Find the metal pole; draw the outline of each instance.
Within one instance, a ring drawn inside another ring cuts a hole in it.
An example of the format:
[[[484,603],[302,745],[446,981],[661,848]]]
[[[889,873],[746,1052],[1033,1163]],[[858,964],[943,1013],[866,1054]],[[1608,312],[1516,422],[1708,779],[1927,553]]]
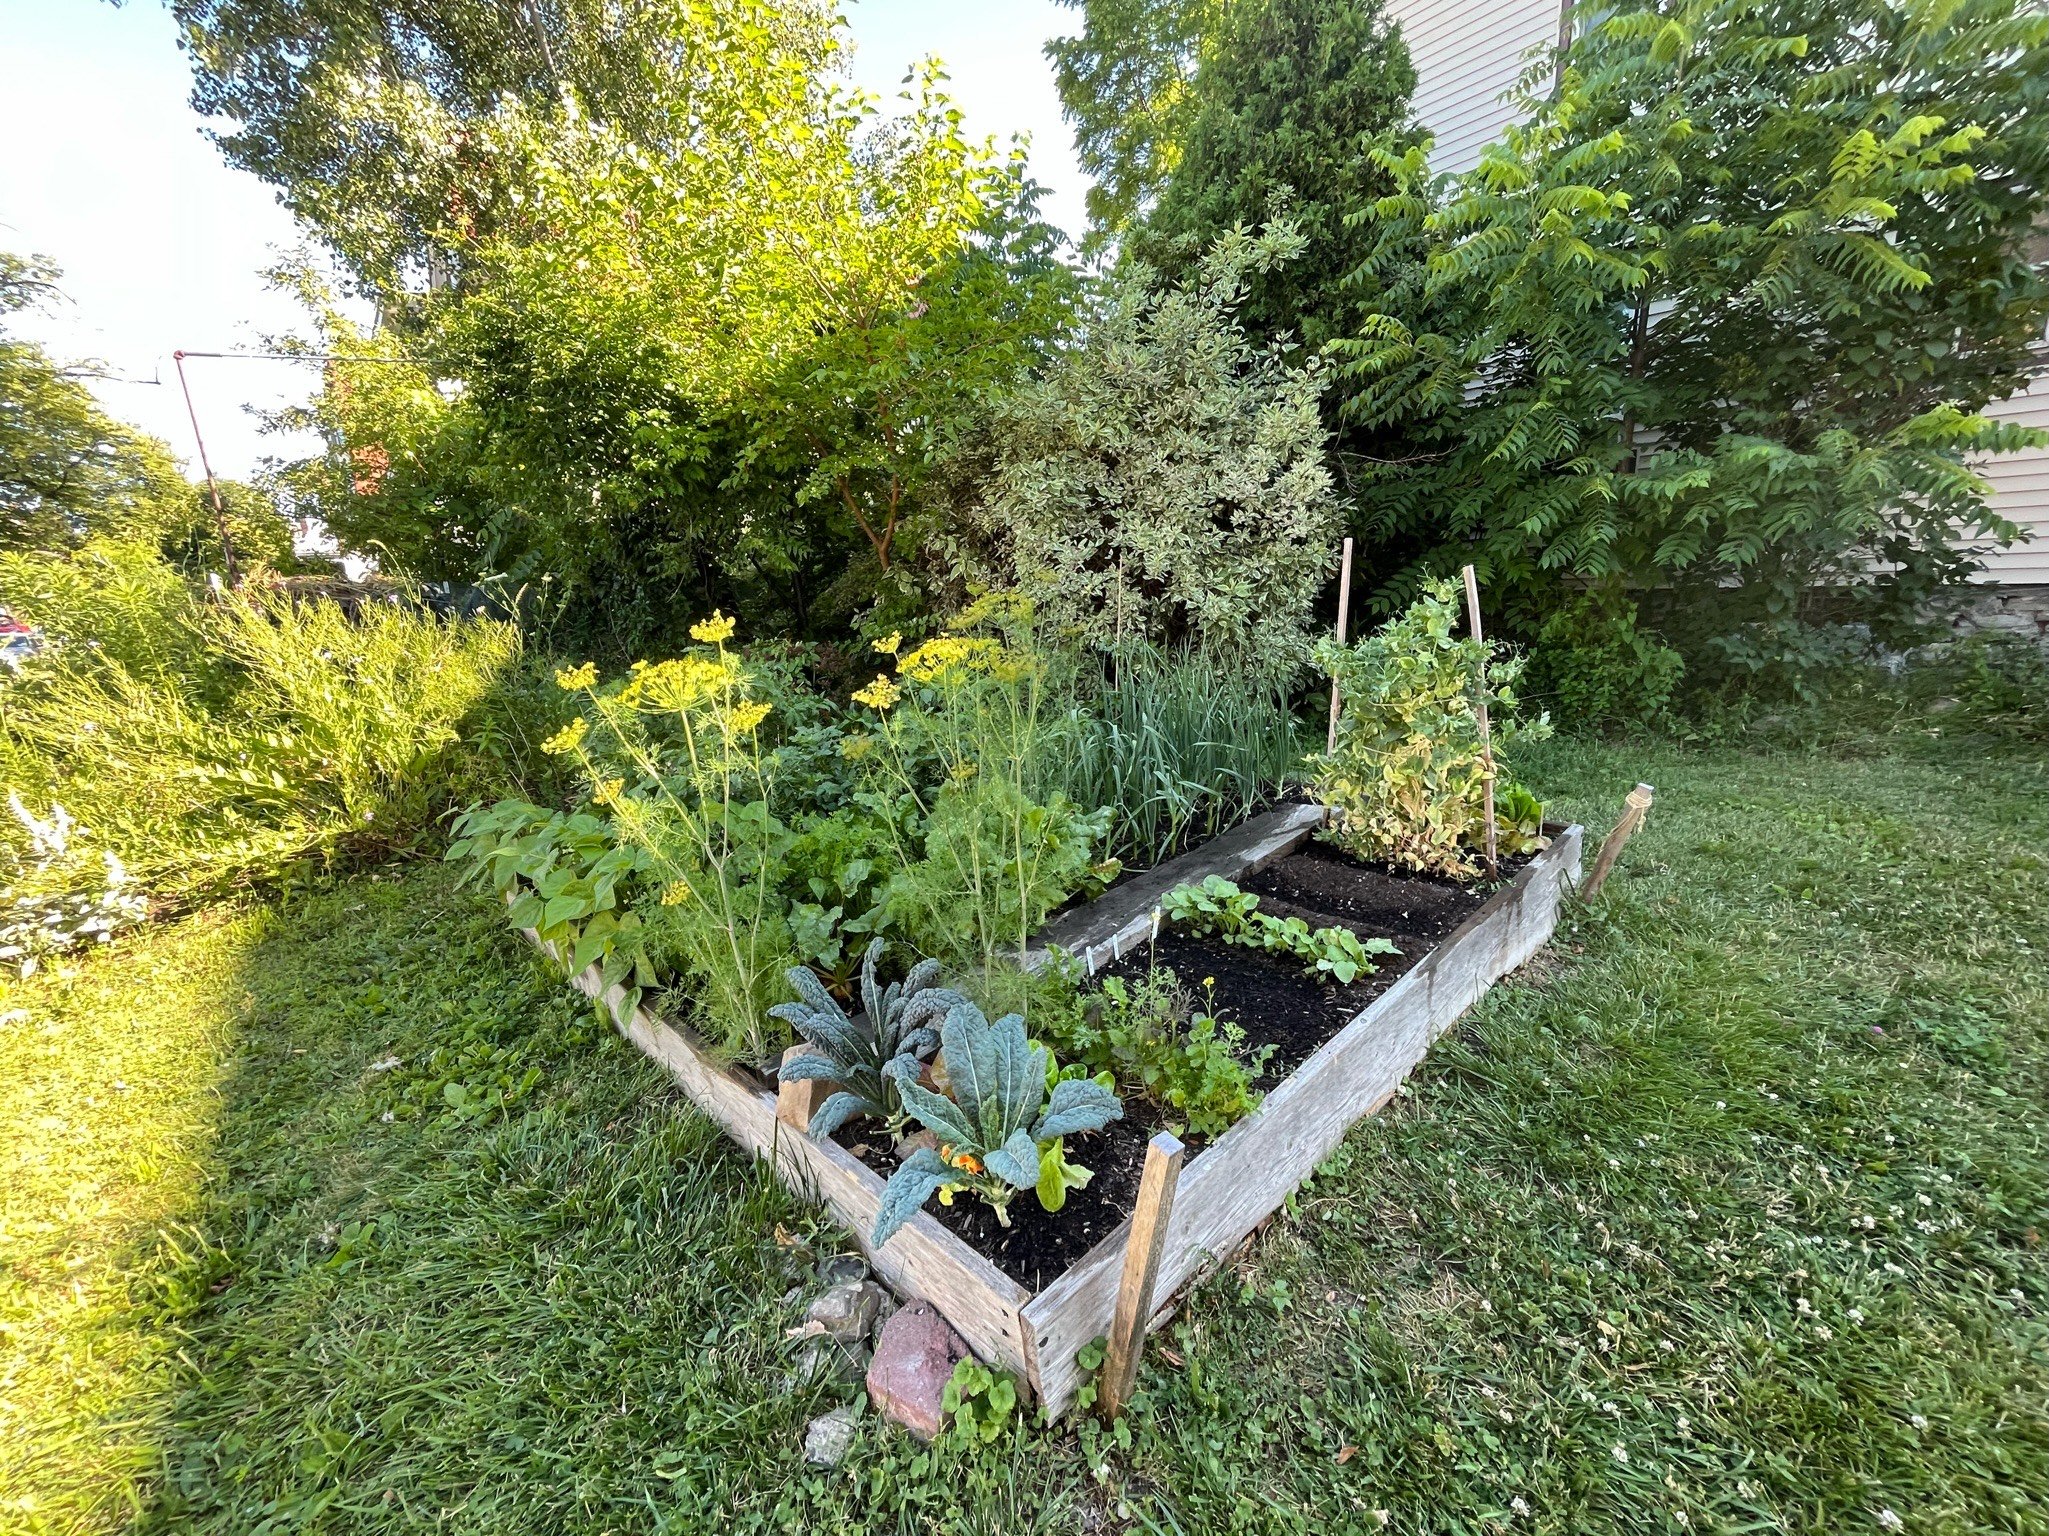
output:
[[[200,430],[184,367],[185,351],[174,351],[173,356],[198,449],[208,490],[216,516],[218,534],[221,542],[226,579],[231,588],[238,585],[239,580],[233,544],[224,506]]]

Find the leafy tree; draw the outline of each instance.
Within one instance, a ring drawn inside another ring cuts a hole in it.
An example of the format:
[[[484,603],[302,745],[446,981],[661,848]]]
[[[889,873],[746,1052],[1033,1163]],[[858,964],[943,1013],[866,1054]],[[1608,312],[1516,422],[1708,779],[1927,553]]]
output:
[[[1198,68],[1189,92],[1185,144],[1154,208],[1134,234],[1133,248],[1171,276],[1199,260],[1221,234],[1237,225],[1255,226],[1282,209],[1307,241],[1302,255],[1252,278],[1241,318],[1258,335],[1294,334],[1312,349],[1351,331],[1356,302],[1344,282],[1366,256],[1371,237],[1348,217],[1394,189],[1391,176],[1368,152],[1404,126],[1416,77],[1405,45],[1380,0],[1242,0],[1225,11],[1214,46]]]
[[[1303,238],[1283,222],[1255,235],[1236,229],[1222,238],[1188,286],[1164,289],[1137,265],[1122,273],[1079,346],[999,399],[982,431],[965,438],[949,466],[951,534],[935,538],[966,583],[1010,586],[1031,596],[1052,629],[1106,650],[1137,640],[1201,648],[1223,668],[1283,682],[1307,659],[1310,606],[1332,565],[1340,514],[1324,462],[1326,434],[1317,409],[1323,374],[1315,360],[1298,366],[1248,340],[1235,321],[1249,277],[1299,253]]]
[[[154,530],[165,505],[190,493],[166,446],[107,415],[84,382],[91,370],[61,365],[39,345],[0,330],[0,548],[58,550],[74,546],[94,535]],[[0,320],[57,296],[59,271],[47,262],[0,251]]]
[[[1118,235],[1145,212],[1178,162],[1191,117],[1190,89],[1207,46],[1226,11],[1227,0],[1061,0],[1083,13],[1080,35],[1051,39],[1044,50],[1054,66],[1065,117],[1073,124],[1079,163],[1094,180],[1086,196],[1091,221],[1099,232]]]
[[[2009,0],[1968,0],[1938,7],[1873,0],[1672,0],[1602,12],[1571,48],[1556,96],[1523,101],[1529,117],[1462,179],[1432,185],[1420,149],[1378,156],[1402,186],[1362,217],[1375,246],[1355,276],[1376,310],[1342,346],[1346,417],[1371,435],[1358,462],[1362,526],[1381,546],[1382,602],[1397,602],[1427,574],[1473,558],[1531,608],[1550,602],[1562,576],[1673,587],[1730,656],[1767,654],[1815,585],[1844,579],[1877,598],[1906,596],[1967,566],[1950,542],[1958,524],[1996,523],[1965,455],[2027,440],[1970,413],[2014,389],[2049,308],[2049,283],[2026,249],[2049,186],[2049,16]]]
[[[286,204],[340,255],[357,280],[390,301],[420,280],[456,281],[468,241],[534,232],[523,203],[534,137],[545,128],[597,121],[658,155],[706,145],[732,168],[785,141],[838,47],[834,14],[804,0],[492,0],[170,0],[195,72],[194,110],[232,124],[215,135],[228,160],[277,186]]]

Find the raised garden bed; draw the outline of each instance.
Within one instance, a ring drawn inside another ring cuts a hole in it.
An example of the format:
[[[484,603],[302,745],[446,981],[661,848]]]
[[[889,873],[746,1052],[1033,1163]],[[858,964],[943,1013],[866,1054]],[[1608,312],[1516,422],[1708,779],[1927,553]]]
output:
[[[1492,985],[1549,940],[1562,894],[1579,875],[1582,829],[1551,827],[1552,842],[1488,894],[1362,868],[1309,843],[1321,810],[1291,804],[1273,810],[1057,919],[1029,959],[1042,960],[1056,944],[1097,971],[1143,970],[1155,906],[1175,886],[1217,873],[1261,893],[1263,907],[1394,938],[1404,953],[1347,987],[1326,987],[1262,955],[1164,933],[1157,958],[1188,979],[1215,977],[1217,1001],[1244,1026],[1251,1044],[1275,1044],[1262,1106],[1205,1147],[1190,1147],[1160,1233],[1152,1282],[1137,1289],[1154,1315],[1187,1283],[1230,1252],[1312,1172],[1357,1120],[1381,1107],[1436,1040]],[[1076,1356],[1093,1340],[1111,1333],[1147,1137],[1142,1118],[1086,1140],[1079,1151],[1099,1175],[1055,1220],[1018,1202],[1012,1232],[997,1240],[972,1202],[920,1213],[878,1250],[868,1242],[889,1170],[889,1156],[854,1133],[817,1143],[795,1127],[805,1116],[795,1094],[782,1106],[767,1083],[717,1060],[688,1032],[642,1008],[621,1028],[742,1146],[772,1161],[785,1182],[833,1212],[896,1290],[930,1300],[983,1358],[1014,1371],[1056,1416],[1069,1405],[1084,1376]],[[601,989],[594,969],[575,980],[591,996]]]

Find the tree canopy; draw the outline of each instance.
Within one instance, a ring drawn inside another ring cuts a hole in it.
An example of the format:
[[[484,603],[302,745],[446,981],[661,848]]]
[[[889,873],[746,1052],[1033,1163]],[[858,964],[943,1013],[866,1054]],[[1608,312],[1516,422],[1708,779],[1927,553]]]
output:
[[[1346,418],[1370,435],[1356,465],[1361,528],[1378,552],[1383,595],[1393,602],[1427,573],[1473,558],[1532,604],[1569,577],[1699,593],[1701,620],[1722,636],[1790,621],[1806,590],[1849,577],[1863,594],[1912,596],[1961,567],[1951,534],[1988,516],[1966,454],[2024,440],[1971,413],[2014,389],[2049,308],[2049,284],[2027,249],[2049,177],[2049,17],[2008,0],[1970,0],[1933,10],[1872,0],[1677,0],[1602,12],[1571,47],[1556,94],[1523,100],[1526,117],[1463,178],[1432,181],[1421,149],[1379,155],[1400,190],[1354,213],[1374,248],[1353,277],[1372,312],[1341,347]]]

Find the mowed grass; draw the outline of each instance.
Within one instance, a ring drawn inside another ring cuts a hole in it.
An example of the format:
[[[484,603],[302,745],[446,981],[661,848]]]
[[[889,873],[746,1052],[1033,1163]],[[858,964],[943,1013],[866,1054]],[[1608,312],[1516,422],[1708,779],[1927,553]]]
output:
[[[1359,1129],[1313,1185],[1197,1295],[1149,1349],[1139,1402],[1119,1433],[1024,1425],[977,1454],[933,1453],[868,1421],[852,1459],[832,1473],[802,1464],[803,1423],[856,1389],[790,1381],[791,1341],[816,1258],[842,1241],[752,1169],[439,869],[355,882],[279,913],[181,923],[8,991],[6,1156],[18,1167],[51,1116],[119,1145],[147,1134],[205,1170],[168,1180],[109,1154],[95,1200],[122,1218],[24,1249],[19,1234],[82,1219],[71,1184],[15,1178],[6,1190],[9,1441],[0,1451],[0,1525],[37,1499],[29,1530],[947,1532],[2049,1531],[2049,1121],[2044,1112],[2049,1003],[2049,776],[2040,757],[1848,751],[1764,754],[1554,743],[1528,754],[1527,775],[1567,812],[1603,826],[1638,777],[1659,785],[1659,805],[1604,899],[1439,1047],[1391,1111]],[[149,1101],[102,1094],[145,1034],[188,1039]],[[64,1253],[93,1307],[67,1311],[33,1253]],[[39,1363],[68,1350],[109,1362],[90,1390]],[[125,1022],[77,1032],[52,1061],[47,1023],[92,1014]]]

